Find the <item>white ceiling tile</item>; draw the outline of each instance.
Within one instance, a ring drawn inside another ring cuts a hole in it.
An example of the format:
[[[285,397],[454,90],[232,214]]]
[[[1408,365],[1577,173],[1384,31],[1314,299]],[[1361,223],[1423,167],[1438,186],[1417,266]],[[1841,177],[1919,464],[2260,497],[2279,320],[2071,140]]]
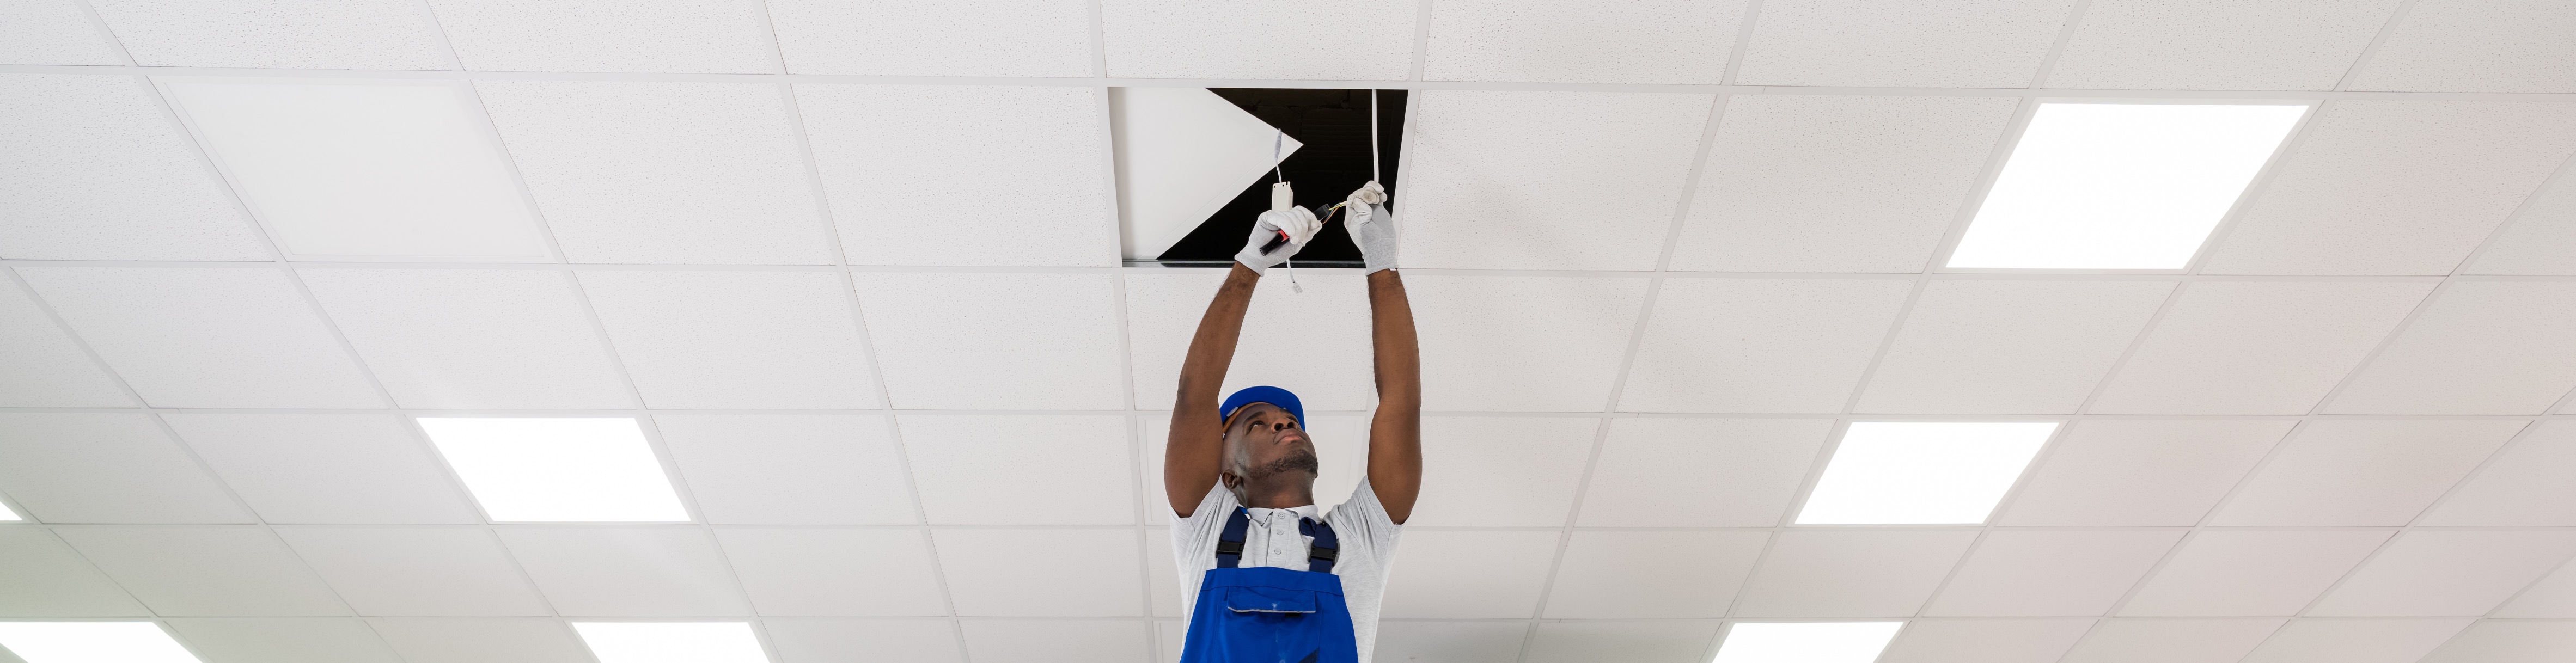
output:
[[[1066,86],[1026,87],[978,86],[798,85],[795,94],[849,263],[867,265],[1020,266],[1115,266],[1119,233],[1103,154],[1106,131],[1099,88]],[[1043,217],[1055,221],[1046,232],[1029,232],[1022,220]],[[888,201],[917,199],[936,194],[938,203],[923,205],[888,205]],[[986,33],[971,42],[988,45],[998,36]],[[902,34],[877,25],[865,34]],[[1026,14],[1016,8],[995,15]]]
[[[2390,532],[2365,530],[2280,531],[2204,530],[2183,544],[2130,598],[2119,614],[2129,616],[2263,616],[2295,614],[2390,537]]]
[[[217,0],[91,0],[91,4],[137,63],[146,66],[333,69],[433,70],[449,68],[438,50],[427,18],[416,3],[398,0],[273,0],[262,2],[232,2]]]
[[[1916,619],[1911,621],[1887,648],[1878,663],[2056,663],[2095,624],[2094,620],[1938,620]]]
[[[1179,620],[1155,620],[1155,626],[1157,645],[1157,654],[1155,660],[1161,663],[1177,663],[1181,656],[1185,641],[1187,624]]]
[[[1088,620],[998,621],[974,620],[959,623],[967,652],[977,663],[1130,663],[1146,659],[1152,655],[1145,624],[1134,620]]]
[[[207,269],[18,267],[22,277],[150,404],[157,407],[264,408],[383,408],[383,402],[327,326],[282,272],[272,269]]]
[[[1778,524],[1816,460],[1834,422],[1824,419],[1615,418],[1592,470],[1577,524],[1586,527],[1766,527]]]
[[[578,276],[616,350],[649,407],[731,409],[840,409],[877,407],[878,399],[846,292],[836,273],[813,271],[585,271]]]
[[[2219,526],[2394,526],[2408,524],[2528,423],[2514,420],[2313,420],[2292,436],[2264,467],[2242,485],[2210,523]]]
[[[1302,424],[1312,437],[1319,463],[1319,475],[1312,490],[1320,505],[1330,508],[1355,495],[1366,470],[1370,417],[1362,415],[1312,415]],[[1137,424],[1143,435],[1138,457],[1145,523],[1149,525],[1168,525],[1173,513],[1163,483],[1163,468],[1169,431],[1168,415],[1142,415]],[[1199,501],[1192,498],[1188,504],[1194,507]]]
[[[31,0],[0,6],[0,63],[40,65],[116,65],[122,63],[80,10],[74,0]]]
[[[270,254],[209,169],[161,109],[149,88],[130,76],[0,75],[0,115],[12,119],[0,126],[0,206],[0,256],[13,259],[121,260],[269,260]]]
[[[2501,452],[2484,470],[2466,481],[2421,521],[2427,526],[2576,526],[2576,483],[2566,480],[2576,474],[2576,422],[2542,421],[2519,442]]]
[[[188,527],[55,529],[58,534],[160,616],[332,616],[349,614],[341,602],[277,537],[265,529],[248,527]]]
[[[2576,178],[2562,175],[2523,204],[2523,208],[2490,241],[2485,251],[2464,271],[2473,274],[2576,275]]]
[[[2217,0],[2102,0],[2090,4],[2043,86],[2054,88],[2177,90],[2332,90],[2388,19],[2400,0],[2298,0],[2252,3]]]
[[[1645,622],[1540,622],[1531,639],[1527,656],[1521,660],[1527,663],[1589,663],[1597,661],[1619,661],[1627,663],[1701,663],[1717,633],[1718,623],[1714,621],[1649,621]]]
[[[1793,529],[1782,532],[1739,600],[1735,615],[1746,617],[1894,617],[1915,615],[1978,535],[1973,529],[1903,530]]]
[[[190,447],[268,523],[481,523],[481,519],[403,418],[385,414],[165,414],[164,419]]]
[[[2576,562],[2562,564],[2556,571],[2523,589],[2519,595],[2495,611],[2492,616],[2506,618],[2576,618]]]
[[[1521,653],[1528,638],[1529,627],[1526,621],[1402,621],[1382,623],[1373,653],[1376,660],[1416,663],[1490,663],[1513,660]]]
[[[50,523],[245,523],[257,520],[235,505],[221,484],[208,475],[150,419],[146,414],[0,413],[0,484],[32,518]]]
[[[323,528],[278,527],[279,536],[363,616],[544,616],[552,614],[550,607],[522,577],[517,566],[492,533],[482,528]]]
[[[754,5],[746,2],[696,2],[688,0],[578,0],[570,2],[543,2],[531,0],[428,0],[459,60],[468,70],[539,71],[616,71],[718,73],[770,73],[775,67]]]
[[[2576,149],[2576,107],[2565,103],[2341,100],[2327,102],[2260,191],[2254,193],[2202,269],[2213,274],[2445,274],[2450,272]]]
[[[1181,612],[1181,591],[1178,578],[1179,573],[1168,528],[1164,527],[1147,528],[1144,551],[1147,561],[1147,589],[1152,615],[1158,617],[1188,617]],[[1152,462],[1161,463],[1159,457]]]
[[[1004,525],[1008,524],[1121,525],[1137,523],[1133,476],[1129,472],[1130,440],[1128,419],[1118,415],[924,415],[900,417],[902,433],[926,518],[930,524]]]
[[[1438,0],[1432,3],[1422,78],[1432,80],[1715,85],[1720,83],[1748,0],[1619,2],[1604,0],[1545,3],[1511,3],[1494,0]]]
[[[769,84],[719,83],[532,81],[477,81],[476,87],[567,258],[575,262],[821,264],[831,259],[823,225],[787,113],[784,90]]]
[[[1122,529],[939,529],[932,532],[956,614],[968,616],[1043,617],[1066,616],[1141,616],[1145,607],[1141,578],[1130,574],[1139,570],[1141,531]]]
[[[2293,620],[2243,659],[2242,663],[2414,663],[2469,624],[2465,619],[2435,620],[2302,620]]]
[[[1402,618],[1530,618],[1538,611],[1548,567],[1556,560],[1559,532],[1524,530],[1498,531],[1420,530],[1406,533],[1399,559],[1416,560],[1388,578],[1383,604],[1384,616]]]
[[[1911,311],[1855,409],[1860,412],[1935,414],[2051,414],[2076,412],[2176,286],[2163,281],[2013,281],[1965,280],[1930,282]]]
[[[1736,95],[1729,98],[1672,258],[1672,269],[1697,271],[1916,272],[1922,270],[1974,187],[2019,102],[2003,97]]]
[[[1577,529],[1558,564],[1543,616],[1549,619],[1723,617],[1753,567],[1770,535],[1759,531],[1601,531]]]
[[[0,355],[0,407],[129,407],[133,405],[115,379],[95,364],[73,337],[56,324],[24,290],[8,283],[0,283],[0,346],[12,349]]]
[[[2565,36],[2576,29],[2576,6],[2545,0],[2424,0],[2415,3],[2349,86],[2355,90],[2511,92],[2576,92],[2576,45]]]
[[[1176,78],[1402,80],[1408,77],[1420,4],[1414,0],[1328,0],[1290,5],[1251,3],[1202,3],[1183,0],[1104,0],[1097,5],[1109,76],[1123,78]]]
[[[1422,421],[1422,454],[1440,461],[1424,464],[1420,497],[1407,524],[1434,526],[1566,526],[1601,422],[1592,418],[1540,417],[1428,417]]]
[[[2291,421],[2237,420],[2138,420],[2092,419],[2075,422],[2029,474],[2018,495],[1995,520],[2007,526],[2186,526],[2198,524],[2295,424]]]
[[[555,619],[496,620],[413,619],[372,620],[373,629],[410,663],[590,663],[594,661],[568,626]]]
[[[149,611],[46,529],[11,527],[0,529],[0,558],[9,561],[0,565],[0,613],[16,617],[75,617],[150,616]]]
[[[1408,129],[1414,133],[1405,150],[1404,188],[1394,205],[1409,248],[1405,266],[1433,268],[1642,270],[1655,268],[1715,97],[1703,94],[1432,90],[1423,92]]]
[[[653,418],[704,519],[715,524],[912,524],[918,521],[901,455],[887,422],[880,416],[655,414]]]
[[[1318,273],[1297,276],[1306,292],[1293,292],[1287,280],[1258,280],[1229,371],[1220,391],[1227,394],[1247,386],[1274,385],[1293,390],[1311,410],[1366,410],[1373,404],[1373,351],[1364,276],[1348,274]],[[1128,340],[1140,408],[1168,408],[1188,344],[1223,279],[1221,271],[1176,270],[1173,274],[1128,272],[1125,276]]]
[[[2466,281],[2455,283],[2431,303],[2324,409],[2329,413],[2368,414],[2541,414],[2576,386],[2576,336],[2565,332],[2576,327],[2576,283]]]
[[[1415,276],[1407,286],[1419,333],[1426,409],[1438,411],[1598,411],[1608,399],[1647,289],[1646,279],[1631,278],[1478,276]]]
[[[2199,281],[2185,285],[2174,303],[2102,389],[2090,412],[2113,414],[2307,414],[2434,286],[2415,282],[2251,282]]]
[[[726,528],[715,531],[729,561],[762,616],[943,616],[948,614],[924,532],[906,529],[816,529]]]
[[[568,616],[634,617],[739,616],[751,613],[723,556],[705,531],[692,525],[636,528],[504,528],[497,531],[524,570],[560,614]]]
[[[1842,410],[1912,289],[1910,279],[1672,279],[1663,282],[1618,407],[1621,411],[1697,412],[1834,413]]]
[[[402,660],[362,621],[342,619],[286,618],[197,618],[168,620],[170,625],[206,663],[397,663]]]
[[[2402,534],[2306,613],[2318,616],[2483,616],[2576,554],[2576,531],[2455,531],[2421,530]]]
[[[998,274],[865,272],[852,274],[893,406],[900,409],[1119,409],[1126,398],[1120,376],[1114,282],[1105,274]]]
[[[2422,663],[2554,663],[2576,658],[2576,622],[2523,622],[2490,620],[2478,623],[2422,659]]]
[[[635,406],[584,312],[570,280],[562,272],[533,270],[402,270],[306,269],[298,272],[323,308],[402,407],[432,409],[611,409]]]
[[[1973,550],[1924,613],[1939,616],[2092,616],[2104,614],[2178,542],[2183,532],[2170,530],[2002,530],[1990,532]]]
[[[1088,77],[1092,73],[1090,4],[1077,0],[982,0],[929,3],[848,3],[823,0],[773,0],[766,3],[788,71],[795,73],[912,76]]]
[[[2235,620],[2154,620],[2116,619],[2101,623],[2062,659],[2062,663],[2233,663],[2241,659],[2281,626],[2283,620],[2273,619]]]
[[[1773,0],[1762,5],[1735,82],[1747,85],[2027,88],[2068,17],[2073,0],[1983,0],[1944,2],[1909,2],[1897,7],[1867,0]]]
[[[763,622],[769,645],[784,663],[965,663],[958,640],[956,623],[945,620],[775,620]]]

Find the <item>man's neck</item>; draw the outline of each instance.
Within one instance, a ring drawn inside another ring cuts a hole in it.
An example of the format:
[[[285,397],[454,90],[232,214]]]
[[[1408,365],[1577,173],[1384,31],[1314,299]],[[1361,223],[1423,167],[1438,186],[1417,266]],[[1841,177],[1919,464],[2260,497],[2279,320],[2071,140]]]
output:
[[[1267,508],[1282,509],[1313,505],[1312,480],[1299,481],[1281,481],[1269,484],[1248,482],[1244,487],[1242,500],[1245,506],[1253,508]]]

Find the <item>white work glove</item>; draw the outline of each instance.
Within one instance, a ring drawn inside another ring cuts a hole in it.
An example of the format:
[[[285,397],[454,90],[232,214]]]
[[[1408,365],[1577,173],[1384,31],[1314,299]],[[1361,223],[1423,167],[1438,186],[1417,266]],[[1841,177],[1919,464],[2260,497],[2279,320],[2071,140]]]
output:
[[[1291,207],[1285,211],[1275,210],[1263,212],[1259,215],[1246,245],[1235,257],[1236,261],[1259,274],[1266,274],[1267,269],[1286,261],[1304,248],[1304,242],[1298,240],[1300,234],[1309,239],[1320,229],[1321,223],[1310,210],[1300,207]],[[1261,249],[1278,238],[1283,231],[1289,234],[1290,241],[1265,254]]]
[[[1350,210],[1350,234],[1362,254],[1366,273],[1395,268],[1398,250],[1398,239],[1394,215],[1382,204],[1388,199],[1381,186],[1373,180],[1351,194],[1346,201],[1346,209]]]

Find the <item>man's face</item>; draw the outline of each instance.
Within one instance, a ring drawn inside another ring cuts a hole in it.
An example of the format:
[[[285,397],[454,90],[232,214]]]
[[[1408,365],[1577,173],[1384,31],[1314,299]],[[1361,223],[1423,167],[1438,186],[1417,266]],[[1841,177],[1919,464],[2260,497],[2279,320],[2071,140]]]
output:
[[[1234,461],[1232,471],[1249,480],[1258,480],[1292,472],[1302,472],[1310,481],[1319,469],[1313,444],[1299,421],[1286,411],[1269,403],[1254,403],[1239,409],[1229,422],[1225,440],[1227,454]]]

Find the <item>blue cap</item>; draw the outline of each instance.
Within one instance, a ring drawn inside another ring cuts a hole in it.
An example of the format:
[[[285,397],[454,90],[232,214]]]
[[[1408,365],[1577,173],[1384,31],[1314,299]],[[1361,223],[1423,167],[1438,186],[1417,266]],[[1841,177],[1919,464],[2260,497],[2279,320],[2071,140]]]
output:
[[[1285,389],[1273,386],[1254,386],[1239,390],[1225,399],[1220,407],[1220,420],[1228,418],[1241,407],[1255,403],[1269,403],[1286,411],[1296,418],[1302,427],[1305,421],[1301,403],[1296,395]]]

